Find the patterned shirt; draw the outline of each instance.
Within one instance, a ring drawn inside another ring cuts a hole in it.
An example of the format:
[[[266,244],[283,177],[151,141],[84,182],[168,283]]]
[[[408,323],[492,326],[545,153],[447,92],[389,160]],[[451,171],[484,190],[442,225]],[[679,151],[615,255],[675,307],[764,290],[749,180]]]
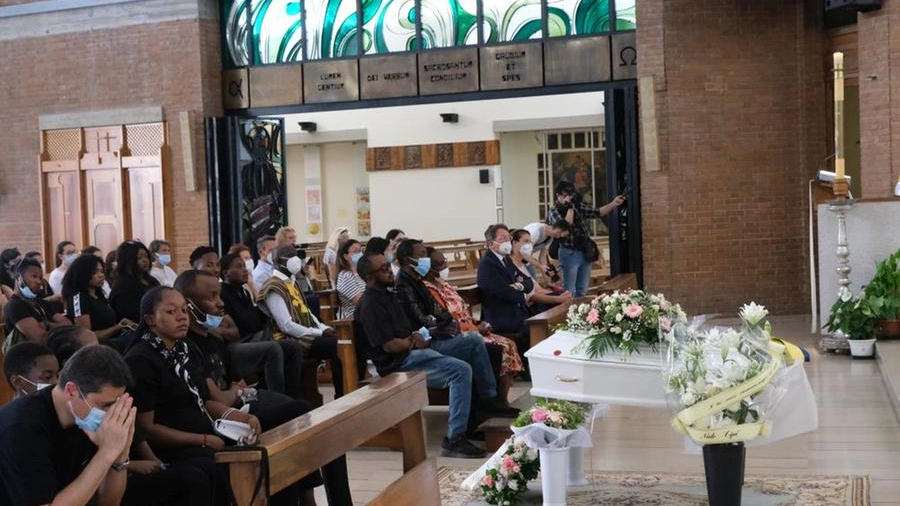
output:
[[[561,247],[572,249],[579,249],[585,239],[590,239],[590,233],[585,220],[597,218],[601,216],[599,210],[582,202],[575,209],[574,218],[570,232],[567,237],[559,239]],[[560,220],[564,220],[567,213],[567,207],[558,205],[550,209],[547,219],[548,223],[554,223]]]

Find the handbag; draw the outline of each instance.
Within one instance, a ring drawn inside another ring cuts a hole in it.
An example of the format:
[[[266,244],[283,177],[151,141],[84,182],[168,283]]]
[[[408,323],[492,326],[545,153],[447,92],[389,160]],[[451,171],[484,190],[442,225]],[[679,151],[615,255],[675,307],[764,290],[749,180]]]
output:
[[[594,241],[590,237],[586,237],[580,241],[580,250],[583,254],[585,261],[592,263],[598,260],[600,254],[599,249]]]
[[[548,254],[550,258],[554,260],[558,260],[560,244],[559,240],[554,238],[550,244],[548,248]]]

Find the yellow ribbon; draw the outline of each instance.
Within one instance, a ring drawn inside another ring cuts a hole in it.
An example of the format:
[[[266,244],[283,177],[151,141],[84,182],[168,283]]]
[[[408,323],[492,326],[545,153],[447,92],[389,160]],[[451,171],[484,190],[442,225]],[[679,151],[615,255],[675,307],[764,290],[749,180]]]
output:
[[[761,391],[767,386],[778,369],[780,364],[779,360],[784,352],[784,346],[774,342],[769,342],[770,361],[764,369],[759,374],[744,382],[681,411],[672,419],[671,424],[677,431],[690,437],[699,444],[714,444],[749,440],[761,435],[765,435],[771,432],[771,422],[767,421],[750,423],[715,429],[705,428],[694,426],[698,421],[723,411],[729,406],[739,403],[743,399]]]

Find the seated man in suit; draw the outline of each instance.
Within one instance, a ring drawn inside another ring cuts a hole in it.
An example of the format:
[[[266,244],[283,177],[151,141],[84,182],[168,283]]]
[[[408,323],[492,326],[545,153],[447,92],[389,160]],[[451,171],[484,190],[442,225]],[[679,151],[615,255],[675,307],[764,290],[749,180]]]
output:
[[[443,354],[457,358],[466,362],[472,367],[475,385],[479,397],[478,411],[481,416],[513,417],[519,414],[517,410],[506,405],[498,396],[497,383],[483,339],[478,332],[461,333],[458,325],[450,312],[438,306],[422,281],[431,269],[431,263],[425,246],[420,240],[406,239],[398,247],[396,253],[400,268],[396,281],[398,298],[409,320],[414,326],[424,328],[431,338],[430,347]]]
[[[490,321],[494,332],[515,339],[521,355],[529,348],[528,328],[525,321],[530,315],[526,300],[527,294],[533,290],[533,281],[519,272],[513,264],[509,257],[512,251],[511,233],[503,223],[489,226],[485,233],[487,251],[483,254],[478,266],[477,281],[482,301],[481,320]]]
[[[484,458],[484,450],[472,444],[466,437],[466,429],[471,407],[472,379],[472,368],[466,362],[440,353],[430,347],[430,342],[407,317],[394,290],[394,278],[390,264],[382,254],[363,257],[358,264],[358,274],[367,282],[367,287],[356,308],[354,328],[369,356],[382,376],[399,371],[425,371],[427,386],[434,388],[450,388],[450,410],[446,437],[442,441],[442,456],[458,458]]]

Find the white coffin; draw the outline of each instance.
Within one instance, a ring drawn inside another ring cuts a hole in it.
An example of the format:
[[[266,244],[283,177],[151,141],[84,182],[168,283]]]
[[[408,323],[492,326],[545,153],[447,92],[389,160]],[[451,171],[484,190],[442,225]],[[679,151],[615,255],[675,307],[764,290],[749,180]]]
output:
[[[662,361],[659,353],[648,349],[640,354],[634,354],[624,359],[618,354],[612,353],[596,359],[590,359],[582,353],[572,352],[573,348],[580,343],[584,335],[566,331],[559,331],[530,349],[525,355],[529,360],[533,386],[530,393],[534,397],[546,397],[581,402],[647,407],[667,407],[662,376]],[[558,356],[553,353],[559,351]]]

